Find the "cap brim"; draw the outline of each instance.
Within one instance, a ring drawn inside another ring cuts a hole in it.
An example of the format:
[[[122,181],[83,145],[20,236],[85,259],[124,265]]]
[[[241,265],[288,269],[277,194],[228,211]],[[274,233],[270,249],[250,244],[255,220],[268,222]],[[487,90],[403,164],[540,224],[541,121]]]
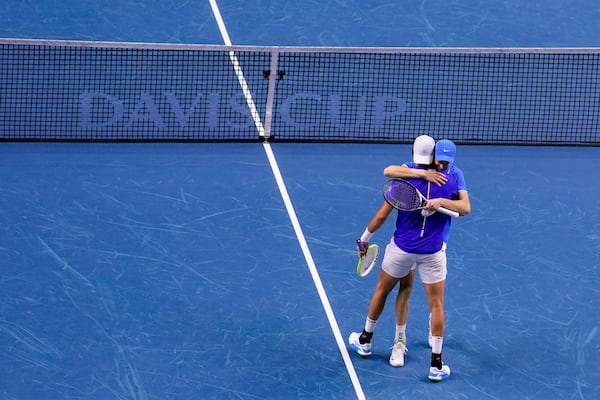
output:
[[[417,155],[413,157],[413,161],[417,164],[422,164],[426,165],[431,164],[432,160],[432,157],[428,156],[419,156]]]
[[[452,163],[453,163],[454,159],[454,157],[449,156],[442,154],[440,155],[436,155],[436,160],[441,161],[446,161]]]

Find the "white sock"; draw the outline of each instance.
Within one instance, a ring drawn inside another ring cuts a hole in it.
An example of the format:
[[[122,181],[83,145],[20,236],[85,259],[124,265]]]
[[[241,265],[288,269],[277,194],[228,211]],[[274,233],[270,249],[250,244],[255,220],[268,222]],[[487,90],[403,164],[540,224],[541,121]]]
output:
[[[442,350],[443,341],[443,337],[441,336],[432,336],[432,353],[439,354],[441,354]]]
[[[395,339],[399,341],[406,341],[406,324],[402,325],[396,325],[395,335]]]
[[[364,328],[366,332],[370,332],[370,333],[374,332],[377,322],[377,320],[372,320],[367,317],[366,319],[365,326]]]

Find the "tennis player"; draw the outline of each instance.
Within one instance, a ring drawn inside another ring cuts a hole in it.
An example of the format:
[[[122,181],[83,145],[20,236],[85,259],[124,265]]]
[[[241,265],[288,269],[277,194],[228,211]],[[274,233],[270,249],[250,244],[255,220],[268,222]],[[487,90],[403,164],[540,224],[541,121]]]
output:
[[[434,164],[435,169],[423,169],[419,168],[413,163],[406,163],[402,165],[393,165],[389,166],[384,169],[384,176],[391,178],[422,178],[439,186],[443,185],[447,180],[446,175],[451,176],[458,182],[458,198],[462,204],[459,206],[470,210],[470,202],[466,185],[462,171],[457,167],[453,163],[456,152],[456,147],[454,143],[449,140],[441,140],[436,146],[436,158]],[[431,314],[429,315],[429,337],[428,341],[431,348],[432,344]],[[449,228],[448,230],[446,242],[449,236]]]
[[[404,364],[404,356],[407,350],[406,345],[406,329],[409,307],[409,301],[414,282],[414,270],[410,270],[406,275],[399,278],[389,275],[385,270],[381,268],[377,285],[372,297],[364,328],[361,334],[355,332],[350,335],[349,341],[351,346],[360,356],[367,357],[371,355],[371,339],[379,317],[383,311],[387,297],[398,283],[399,287],[395,302],[395,309],[396,325],[394,343],[389,361],[392,366],[401,368]],[[434,139],[426,135],[421,135],[415,139],[412,154],[414,160],[402,165],[403,169],[394,172],[404,174],[409,178],[413,168],[418,168],[424,171],[432,170],[433,174],[429,174],[432,179],[440,180],[434,167],[433,158],[435,143]],[[360,239],[365,243],[369,242],[373,233],[383,225],[393,209],[388,203],[384,202],[371,221]],[[359,249],[359,256],[362,255]]]
[[[371,340],[378,318],[383,310],[386,297],[398,282],[409,281],[410,290],[402,297],[402,285],[396,303],[396,334],[389,364],[395,366],[404,366],[404,354],[406,350],[406,336],[405,332],[409,297],[416,268],[425,287],[431,313],[432,349],[431,365],[428,376],[431,381],[437,382],[450,377],[450,368],[442,362],[442,352],[444,321],[444,295],[446,272],[446,258],[445,249],[450,230],[451,218],[434,210],[441,206],[459,212],[462,216],[470,213],[470,205],[462,172],[457,168],[450,168],[455,156],[456,146],[450,141],[440,141],[436,147],[435,165],[439,168],[437,173],[428,171],[432,160],[434,143],[432,138],[420,136],[415,141],[413,148],[413,162],[396,168],[409,167],[423,172],[405,171],[386,168],[386,175],[396,173],[411,173],[420,176],[408,180],[430,199],[427,203],[424,212],[398,212],[396,220],[396,229],[392,238],[386,249],[377,287],[373,295],[366,322],[362,333],[353,332],[349,338],[350,346],[362,356],[371,355]],[[361,241],[368,243],[372,235],[386,220],[392,209],[388,204],[384,202],[361,237]],[[429,150],[429,160],[424,157]]]

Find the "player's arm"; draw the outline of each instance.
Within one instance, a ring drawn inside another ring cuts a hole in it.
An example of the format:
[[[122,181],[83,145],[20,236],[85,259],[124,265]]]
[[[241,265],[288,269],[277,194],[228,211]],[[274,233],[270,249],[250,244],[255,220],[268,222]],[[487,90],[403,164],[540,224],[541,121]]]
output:
[[[436,184],[436,185],[441,186],[447,181],[447,177],[442,173],[434,169],[422,169],[412,168],[404,164],[402,165],[390,165],[384,169],[384,176],[391,178],[420,178]]]
[[[385,200],[379,209],[368,224],[367,228],[371,233],[375,233],[385,222],[387,218],[393,209],[394,208],[390,205]]]
[[[469,196],[467,191],[458,191],[458,199],[454,200],[449,199],[445,198],[436,198],[428,200],[426,204],[426,209],[436,209],[442,207],[458,212],[462,216],[468,215],[471,211],[471,206]]]
[[[368,248],[369,242],[372,236],[385,222],[393,209],[385,200],[379,209],[372,218],[360,239],[363,244],[363,248]],[[358,249],[359,253],[359,257],[363,255],[360,249]]]

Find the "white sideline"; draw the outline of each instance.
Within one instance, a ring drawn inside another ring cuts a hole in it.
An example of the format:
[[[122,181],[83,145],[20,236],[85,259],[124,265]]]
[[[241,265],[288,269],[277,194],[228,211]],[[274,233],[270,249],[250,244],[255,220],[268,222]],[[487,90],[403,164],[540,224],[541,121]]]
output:
[[[263,146],[290,219],[324,309],[349,375],[358,399],[362,400],[366,398],[348,352],[344,338],[343,338],[321,280],[317,269],[288,193],[275,157],[270,145],[265,139]],[[230,57],[247,102],[252,114],[255,124],[260,136],[264,136],[265,131],[244,77],[234,52],[230,52]],[[225,45],[230,46],[232,45],[218,6],[215,0],[209,0],[214,15],[216,20]]]

